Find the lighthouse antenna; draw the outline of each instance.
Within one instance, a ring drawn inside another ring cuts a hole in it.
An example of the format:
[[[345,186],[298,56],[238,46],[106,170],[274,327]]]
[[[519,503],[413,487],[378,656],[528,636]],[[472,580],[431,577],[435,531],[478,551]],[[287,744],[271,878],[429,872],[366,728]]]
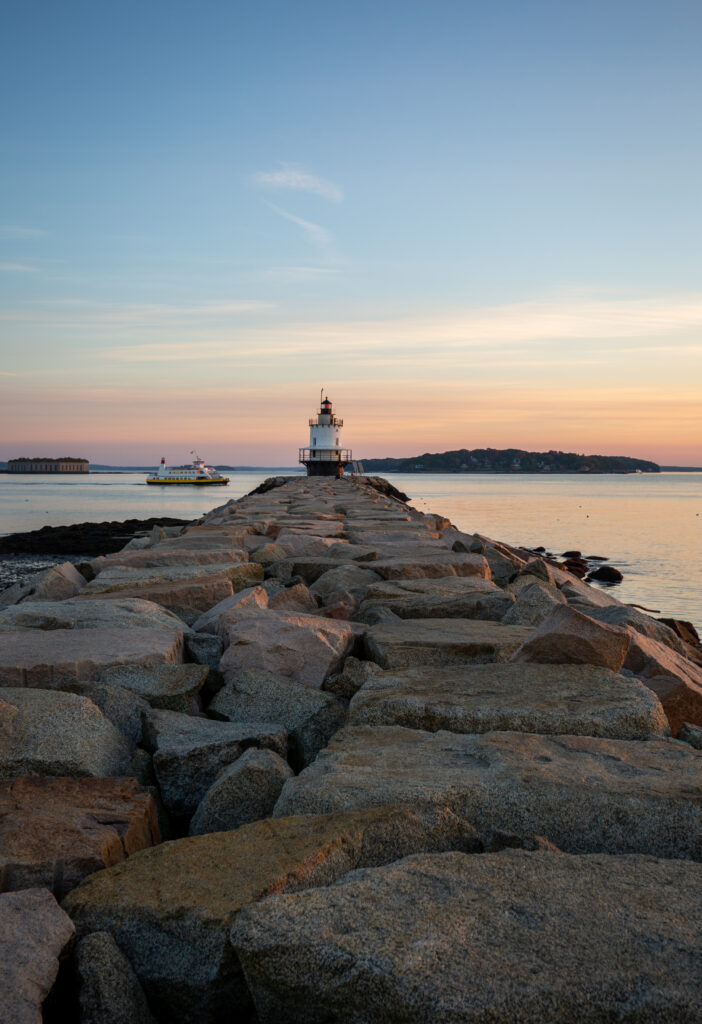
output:
[[[322,402],[324,394],[324,387],[322,387],[320,391],[320,406]]]

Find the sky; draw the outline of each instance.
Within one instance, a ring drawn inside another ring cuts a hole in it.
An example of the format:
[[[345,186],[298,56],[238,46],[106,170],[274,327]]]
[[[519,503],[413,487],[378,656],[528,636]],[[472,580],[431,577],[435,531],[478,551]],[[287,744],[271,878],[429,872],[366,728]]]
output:
[[[0,8],[0,457],[73,455],[116,465],[182,461],[194,447],[209,461],[239,465],[293,465],[324,387],[345,422],[343,441],[357,459],[483,447],[630,455],[669,464],[702,466],[702,61],[702,8],[696,0],[612,0],[575,4],[542,0],[354,2],[182,0],[7,0]]]

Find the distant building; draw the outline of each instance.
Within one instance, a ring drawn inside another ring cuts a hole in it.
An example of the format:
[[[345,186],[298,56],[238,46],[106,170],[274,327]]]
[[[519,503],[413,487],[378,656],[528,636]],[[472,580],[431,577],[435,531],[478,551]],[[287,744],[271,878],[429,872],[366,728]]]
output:
[[[89,460],[64,457],[59,459],[41,458],[19,458],[9,460],[7,464],[9,473],[89,473]]]

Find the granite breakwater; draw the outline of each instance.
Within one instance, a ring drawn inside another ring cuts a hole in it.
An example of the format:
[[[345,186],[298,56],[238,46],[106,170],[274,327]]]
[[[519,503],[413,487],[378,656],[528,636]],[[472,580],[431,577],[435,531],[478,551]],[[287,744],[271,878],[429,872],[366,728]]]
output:
[[[240,1024],[455,1024],[459,1022],[702,1021],[702,654],[693,634],[622,603],[552,561],[481,535],[459,532],[442,515],[419,513],[376,480],[280,478],[186,526],[159,527],[80,568],[65,562],[0,593],[0,1021],[17,1022]]]

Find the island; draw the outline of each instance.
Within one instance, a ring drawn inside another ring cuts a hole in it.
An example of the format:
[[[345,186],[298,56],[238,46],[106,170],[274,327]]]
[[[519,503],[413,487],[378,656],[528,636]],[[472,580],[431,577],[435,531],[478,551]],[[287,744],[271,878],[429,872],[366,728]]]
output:
[[[489,448],[472,450],[462,449],[433,454],[429,453],[407,458],[363,459],[363,467],[366,472],[390,472],[413,473],[431,472],[454,473],[596,473],[601,474],[660,473],[660,466],[653,462],[624,456],[585,455],[558,451],[532,452],[516,449],[499,450]]]

